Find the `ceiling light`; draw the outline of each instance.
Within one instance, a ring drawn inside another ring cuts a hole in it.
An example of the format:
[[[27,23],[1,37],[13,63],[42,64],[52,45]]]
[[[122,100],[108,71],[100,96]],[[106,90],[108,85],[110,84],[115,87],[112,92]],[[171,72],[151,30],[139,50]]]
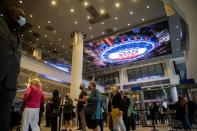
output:
[[[61,38],[59,38],[58,41],[61,41]]]
[[[43,45],[42,47],[44,48],[46,46]]]
[[[50,51],[47,52],[50,53]]]
[[[180,38],[175,39],[178,41],[179,39]]]
[[[39,30],[41,27],[42,26],[38,26]]]
[[[52,21],[48,21],[48,24],[52,23],[50,22]]]
[[[44,37],[46,38],[47,36],[45,33]]]
[[[23,1],[21,0],[18,2],[21,4],[23,4]]]
[[[37,38],[36,40],[38,41],[40,39]]]
[[[117,30],[116,26],[114,29],[115,30]]]
[[[70,12],[73,13],[74,11],[73,7],[71,10],[70,8]]]
[[[129,26],[130,26],[130,23],[126,24]]]
[[[64,48],[66,46],[63,45],[62,47]]]
[[[178,24],[176,27],[177,28],[179,28]]]
[[[29,30],[30,33],[33,31]]]
[[[105,12],[102,8],[100,11],[101,14],[104,14]]]
[[[116,3],[115,5],[118,9],[120,7],[120,3]]]
[[[79,22],[76,21],[73,23],[77,24]]]
[[[55,49],[54,49],[55,51],[57,50]]]
[[[1,12],[0,16],[3,17],[3,14]]]
[[[23,37],[25,35],[22,34],[21,36]]]
[[[102,34],[105,34],[105,32],[102,32]]]
[[[84,2],[84,5],[87,6],[88,6],[88,2]]]
[[[91,38],[94,38],[94,36],[91,36]]]
[[[140,20],[145,21],[145,19],[143,18]]]
[[[151,7],[148,5],[145,7],[148,9]]]
[[[56,33],[56,30],[54,30],[53,33]]]
[[[33,18],[33,16],[34,15],[30,14],[30,18]]]
[[[54,7],[56,5],[56,1],[54,0],[52,0],[51,3]]]
[[[104,25],[104,22],[100,23],[103,25]]]
[[[90,16],[87,16],[87,19],[90,19]]]
[[[51,45],[54,43],[50,42],[50,46]]]
[[[113,18],[116,20],[118,20],[118,17]]]
[[[133,11],[130,11],[130,14],[133,15]]]
[[[28,42],[31,43],[33,42]]]
[[[137,0],[132,0],[133,2],[137,2]]]
[[[92,28],[90,25],[89,29],[91,30]]]

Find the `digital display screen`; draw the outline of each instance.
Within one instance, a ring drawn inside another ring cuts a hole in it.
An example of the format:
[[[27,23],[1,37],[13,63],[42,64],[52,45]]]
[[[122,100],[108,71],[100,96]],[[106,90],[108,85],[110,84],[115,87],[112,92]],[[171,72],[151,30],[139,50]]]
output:
[[[86,44],[85,51],[85,57],[86,57],[96,65],[98,66],[105,67],[113,65],[117,65],[122,64],[143,60],[155,57],[171,54],[170,33],[169,29],[168,20],[166,20],[155,24],[151,24],[146,26],[132,29],[129,31],[125,33],[104,38],[98,41],[94,41]]]
[[[53,60],[49,61],[44,61],[44,63],[48,65],[63,71],[69,73],[71,72],[71,65],[58,62],[52,61]]]

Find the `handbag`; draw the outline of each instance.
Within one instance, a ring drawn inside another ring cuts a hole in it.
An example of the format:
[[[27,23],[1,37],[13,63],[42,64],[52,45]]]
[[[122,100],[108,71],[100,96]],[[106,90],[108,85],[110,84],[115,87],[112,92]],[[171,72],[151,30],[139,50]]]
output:
[[[85,109],[85,114],[90,115],[94,114],[96,110],[97,104],[98,103],[90,103],[86,104],[86,105],[84,109]]]

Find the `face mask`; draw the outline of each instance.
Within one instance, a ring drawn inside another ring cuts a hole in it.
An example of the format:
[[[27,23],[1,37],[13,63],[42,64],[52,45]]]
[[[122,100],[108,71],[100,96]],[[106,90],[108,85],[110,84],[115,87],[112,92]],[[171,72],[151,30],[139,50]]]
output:
[[[20,26],[24,26],[26,24],[26,20],[25,17],[22,16],[21,15],[17,21],[18,22]]]

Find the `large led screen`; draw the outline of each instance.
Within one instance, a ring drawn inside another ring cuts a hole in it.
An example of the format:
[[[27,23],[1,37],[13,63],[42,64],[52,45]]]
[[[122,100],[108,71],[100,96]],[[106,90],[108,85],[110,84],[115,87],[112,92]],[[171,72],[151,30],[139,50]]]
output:
[[[107,66],[123,64],[132,62],[137,61],[144,60],[155,57],[171,54],[170,33],[169,29],[168,20],[166,20],[155,24],[151,24],[146,26],[132,29],[129,31],[125,33],[104,38],[98,41],[94,41],[86,44],[85,51],[85,56],[96,65],[105,67]]]

